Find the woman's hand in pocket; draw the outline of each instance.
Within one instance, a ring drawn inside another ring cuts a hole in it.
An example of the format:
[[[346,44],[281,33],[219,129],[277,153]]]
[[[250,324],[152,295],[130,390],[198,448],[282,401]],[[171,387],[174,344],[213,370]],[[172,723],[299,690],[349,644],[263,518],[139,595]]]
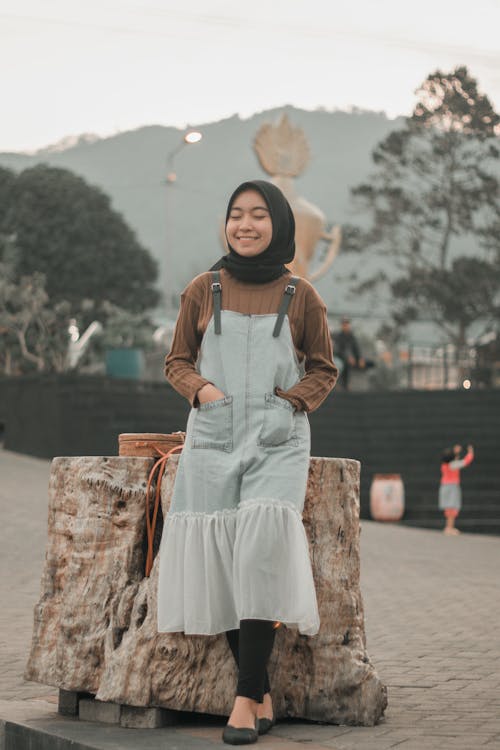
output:
[[[225,398],[226,394],[222,392],[219,388],[211,384],[205,384],[197,393],[197,398],[199,403],[201,404]]]

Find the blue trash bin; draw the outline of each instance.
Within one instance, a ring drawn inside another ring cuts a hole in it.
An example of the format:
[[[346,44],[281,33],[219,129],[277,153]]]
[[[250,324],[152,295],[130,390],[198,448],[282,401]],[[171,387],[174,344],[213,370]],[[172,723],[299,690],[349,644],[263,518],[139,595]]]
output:
[[[140,379],[144,371],[145,362],[143,350],[134,348],[119,348],[106,351],[105,359],[106,367],[106,373],[109,377],[129,379]]]

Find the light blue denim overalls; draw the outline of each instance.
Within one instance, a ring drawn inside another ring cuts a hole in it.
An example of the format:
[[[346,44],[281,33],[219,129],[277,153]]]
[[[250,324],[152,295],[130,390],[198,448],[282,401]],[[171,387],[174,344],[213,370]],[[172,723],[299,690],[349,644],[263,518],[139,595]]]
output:
[[[319,616],[306,536],[301,517],[307,484],[310,450],[310,430],[307,414],[295,410],[290,402],[275,395],[275,386],[287,390],[300,380],[301,374],[286,312],[298,279],[289,279],[278,314],[247,314],[221,309],[220,275],[215,273],[212,285],[214,312],[202,340],[197,366],[200,374],[226,393],[225,398],[192,408],[187,422],[186,443],[179,460],[171,507],[165,519],[159,555],[158,632],[184,632],[188,634],[214,634],[238,628],[241,619],[277,620],[310,636],[319,630]]]

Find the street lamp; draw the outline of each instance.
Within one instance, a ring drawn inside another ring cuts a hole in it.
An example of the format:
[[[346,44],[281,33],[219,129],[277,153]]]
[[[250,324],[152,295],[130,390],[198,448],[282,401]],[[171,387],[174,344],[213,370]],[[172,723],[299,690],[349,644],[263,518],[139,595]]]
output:
[[[187,145],[195,144],[202,140],[202,135],[199,131],[189,130],[184,135],[182,139],[178,145],[167,154],[167,170],[166,181],[167,185],[166,208],[166,217],[167,225],[166,229],[167,237],[167,245],[165,257],[164,292],[166,305],[167,324],[174,306],[171,297],[172,293],[171,274],[171,262],[173,258],[173,254],[171,248],[173,237],[173,233],[171,229],[171,222],[174,211],[170,212],[170,204],[172,199],[169,194],[169,186],[173,187],[177,179],[174,167],[174,161],[179,152]]]
[[[202,140],[202,134],[197,131],[188,131],[183,137],[182,141],[167,155],[167,183],[175,183],[177,176],[174,170],[174,159],[178,153],[182,150],[185,145],[197,143]]]

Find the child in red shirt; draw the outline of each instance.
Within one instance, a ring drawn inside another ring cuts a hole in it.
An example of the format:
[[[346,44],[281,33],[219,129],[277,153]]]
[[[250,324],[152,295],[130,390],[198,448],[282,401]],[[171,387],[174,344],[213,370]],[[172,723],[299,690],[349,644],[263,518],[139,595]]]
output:
[[[442,457],[441,470],[441,480],[439,492],[439,508],[444,511],[446,522],[444,530],[444,534],[457,535],[461,532],[455,528],[455,520],[458,515],[462,505],[461,489],[460,482],[460,470],[470,464],[474,458],[474,450],[472,445],[467,446],[467,453],[463,459],[458,458],[463,448],[459,444],[445,450]]]

